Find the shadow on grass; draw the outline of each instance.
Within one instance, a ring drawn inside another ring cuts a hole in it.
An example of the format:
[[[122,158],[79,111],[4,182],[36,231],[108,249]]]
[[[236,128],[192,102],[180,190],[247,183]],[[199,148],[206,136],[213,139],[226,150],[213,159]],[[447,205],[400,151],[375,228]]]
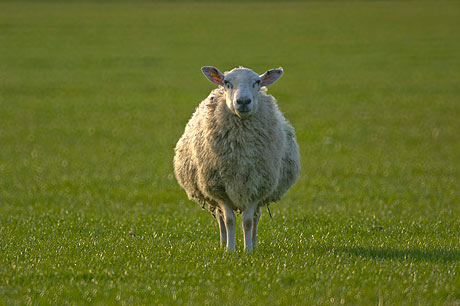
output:
[[[379,248],[365,247],[345,247],[336,250],[356,256],[369,258],[387,260],[385,259],[402,260],[411,260],[435,262],[460,262],[460,250],[448,250],[437,248],[429,250],[421,250],[416,248],[404,249],[400,249],[388,247]]]

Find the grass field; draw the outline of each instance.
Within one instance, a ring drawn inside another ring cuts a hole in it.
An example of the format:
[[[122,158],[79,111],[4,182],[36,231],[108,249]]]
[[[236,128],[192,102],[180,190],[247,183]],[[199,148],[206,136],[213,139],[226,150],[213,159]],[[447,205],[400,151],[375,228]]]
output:
[[[66,305],[155,305],[182,304],[209,305],[460,305],[460,2],[380,1],[272,2],[268,3],[100,2],[0,2],[0,304]],[[283,66],[285,76],[269,89],[296,130],[301,151],[302,173],[297,184],[280,203],[272,206],[273,220],[264,210],[259,229],[259,246],[251,255],[243,253],[241,227],[237,232],[237,253],[229,253],[219,248],[217,221],[189,200],[176,182],[172,170],[173,149],[195,107],[214,88],[199,71],[202,65],[214,65],[224,71],[243,64],[262,74],[266,69]]]

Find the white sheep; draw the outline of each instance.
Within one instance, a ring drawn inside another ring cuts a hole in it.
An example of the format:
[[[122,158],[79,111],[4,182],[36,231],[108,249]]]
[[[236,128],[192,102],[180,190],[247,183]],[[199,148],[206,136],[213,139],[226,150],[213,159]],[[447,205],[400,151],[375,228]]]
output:
[[[297,180],[300,170],[299,154],[294,129],[281,113],[274,98],[266,93],[266,87],[278,80],[283,73],[282,69],[271,69],[260,76],[251,70],[243,67],[236,68],[224,74],[214,67],[202,67],[202,72],[213,83],[220,85],[199,105],[186,126],[185,131],[175,147],[174,169],[177,180],[190,199],[209,209],[215,216],[219,224],[221,245],[227,245],[228,250],[235,250],[235,233],[236,221],[235,212],[241,212],[244,235],[244,247],[249,253],[256,245],[257,226],[260,218],[260,208],[273,202],[277,202]]]

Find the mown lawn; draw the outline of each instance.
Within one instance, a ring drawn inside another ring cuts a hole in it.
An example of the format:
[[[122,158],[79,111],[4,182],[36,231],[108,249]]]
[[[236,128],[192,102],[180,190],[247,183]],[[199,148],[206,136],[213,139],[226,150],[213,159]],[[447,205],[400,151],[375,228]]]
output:
[[[318,304],[385,305],[460,305],[460,1],[401,1],[251,2],[88,2],[0,2],[0,304],[69,305],[152,305],[167,304],[224,305],[311,305]],[[243,64],[261,73],[270,68],[283,66],[286,75],[269,89],[296,130],[302,158],[302,177],[280,204],[272,205],[273,220],[264,210],[259,229],[259,246],[251,255],[243,253],[241,228],[237,233],[237,253],[228,253],[218,247],[218,225],[210,215],[191,202],[177,184],[172,171],[173,149],[195,107],[214,88],[199,71],[202,65],[215,65],[223,71]]]

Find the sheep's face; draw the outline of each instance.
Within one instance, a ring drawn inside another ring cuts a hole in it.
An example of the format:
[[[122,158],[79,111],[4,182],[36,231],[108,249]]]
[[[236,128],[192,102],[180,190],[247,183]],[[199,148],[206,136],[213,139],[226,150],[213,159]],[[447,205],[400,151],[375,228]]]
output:
[[[245,118],[249,117],[257,111],[259,91],[262,86],[267,86],[273,83],[282,75],[283,71],[282,69],[275,69],[269,70],[264,74],[260,76],[250,69],[239,67],[223,74],[216,67],[203,67],[202,70],[206,77],[213,83],[223,86],[225,90],[227,108],[240,118]]]
[[[249,69],[237,68],[225,74],[223,81],[223,87],[225,88],[226,102],[228,108],[234,113],[241,118],[249,116],[257,111],[258,101],[257,102],[258,93],[261,87],[261,79],[256,73]]]

